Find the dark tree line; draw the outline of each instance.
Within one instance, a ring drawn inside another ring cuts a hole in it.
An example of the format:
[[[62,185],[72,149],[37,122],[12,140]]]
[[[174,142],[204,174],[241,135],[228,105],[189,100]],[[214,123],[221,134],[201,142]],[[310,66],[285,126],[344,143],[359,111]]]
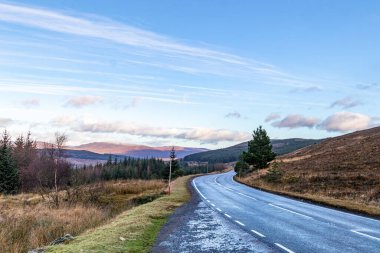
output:
[[[63,147],[66,140],[66,136],[62,134],[56,134],[54,144],[47,143],[38,150],[36,141],[32,140],[30,132],[25,136],[19,136],[13,143],[7,131],[4,131],[0,143],[0,193],[7,194],[15,194],[21,192],[39,192],[43,197],[47,195],[57,207],[59,205],[58,196],[58,191],[66,189],[70,186],[78,185],[102,181],[124,179],[163,179],[167,180],[169,176],[169,162],[154,158],[148,158],[144,159],[127,157],[123,159],[119,160],[110,156],[106,163],[99,163],[95,165],[73,166],[66,159]],[[181,176],[185,173],[180,167],[180,163],[175,157],[175,151],[172,149],[172,179]]]
[[[69,184],[71,172],[71,165],[64,159],[62,151],[63,142],[59,144],[59,140],[64,141],[64,135],[56,134],[56,144],[45,144],[44,149],[37,149],[37,142],[31,139],[31,134],[29,133],[25,136],[19,136],[13,143],[7,131],[4,131],[0,142],[0,193],[7,194],[15,194],[19,192],[40,191],[54,189],[57,193],[60,186]]]
[[[75,175],[76,179],[84,183],[90,183],[94,182],[101,181],[124,179],[143,179],[147,180],[152,179],[168,179],[169,164],[160,159],[152,158],[141,159],[143,158],[136,158],[126,157],[123,159],[118,160],[110,156],[106,163],[98,163],[95,165],[85,165],[77,168],[72,171]]]

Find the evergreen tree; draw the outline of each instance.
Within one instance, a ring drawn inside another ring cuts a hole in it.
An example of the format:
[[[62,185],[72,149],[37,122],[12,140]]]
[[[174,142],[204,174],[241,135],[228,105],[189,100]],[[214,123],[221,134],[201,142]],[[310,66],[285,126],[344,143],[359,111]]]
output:
[[[266,130],[259,126],[253,133],[253,139],[248,142],[248,152],[243,152],[242,157],[245,162],[250,165],[255,169],[261,169],[266,168],[269,164],[269,162],[275,159],[276,155],[272,150],[272,145],[271,145],[269,136],[267,134]]]
[[[177,159],[176,158],[175,148],[173,146],[172,149],[170,152],[171,167],[172,171],[172,178],[175,178],[184,175],[184,173],[182,169],[181,170],[180,165]],[[168,169],[169,171],[169,166]]]
[[[16,194],[18,190],[20,185],[19,172],[15,161],[12,155],[12,146],[9,135],[8,135],[7,131],[4,131],[2,140],[0,142],[0,192],[6,194]]]
[[[240,158],[238,162],[236,164],[234,168],[235,172],[237,173],[238,177],[244,176],[245,175],[251,171],[249,164],[247,164],[243,159],[241,155]]]

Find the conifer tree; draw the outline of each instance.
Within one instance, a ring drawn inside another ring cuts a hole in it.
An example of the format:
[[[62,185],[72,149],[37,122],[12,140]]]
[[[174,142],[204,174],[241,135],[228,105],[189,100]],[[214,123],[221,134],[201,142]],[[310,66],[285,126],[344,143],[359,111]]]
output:
[[[243,152],[242,157],[244,161],[250,165],[255,169],[262,169],[267,167],[270,161],[275,160],[276,154],[272,150],[272,145],[271,145],[269,136],[267,134],[266,130],[259,126],[253,133],[253,139],[248,142],[248,152]]]
[[[12,144],[8,135],[7,131],[4,131],[2,139],[0,141],[0,192],[6,194],[16,194],[18,191],[20,185],[19,172],[15,161],[12,155]]]

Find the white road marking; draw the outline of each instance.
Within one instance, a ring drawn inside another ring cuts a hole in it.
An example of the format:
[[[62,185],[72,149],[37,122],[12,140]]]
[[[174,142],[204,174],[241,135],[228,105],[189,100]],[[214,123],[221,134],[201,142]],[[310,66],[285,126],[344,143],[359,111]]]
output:
[[[248,195],[238,192],[237,193],[248,198],[255,200],[257,200],[257,199]]]
[[[255,230],[252,230],[250,231],[260,236],[261,237],[265,237],[265,235],[264,235],[259,232]]]
[[[250,196],[243,193],[237,191],[233,189],[222,185],[215,180],[220,177],[215,177],[214,180],[214,182],[220,186],[221,186],[226,189],[236,193],[238,194],[254,200],[258,200],[255,198]]]
[[[211,203],[208,199],[207,202]]]
[[[364,236],[375,240],[379,240],[380,242],[380,238],[366,234],[355,230],[350,230],[351,232]]]
[[[229,218],[231,218],[231,216],[226,213],[224,213],[225,216]]]
[[[272,204],[268,204],[271,206],[276,208],[281,209],[288,212],[301,216],[302,216],[309,219],[313,219],[312,217],[296,212],[282,207]]]
[[[275,243],[275,245],[289,253],[295,253],[295,252],[282,245],[278,243]]]
[[[219,208],[215,208],[220,212],[221,212],[223,211]]]
[[[211,203],[212,206],[215,207],[215,205]]]
[[[244,226],[246,225],[237,220],[235,220],[235,222],[242,226]]]
[[[199,190],[196,185],[195,180],[193,180],[193,184],[198,193],[205,199],[207,199]]]

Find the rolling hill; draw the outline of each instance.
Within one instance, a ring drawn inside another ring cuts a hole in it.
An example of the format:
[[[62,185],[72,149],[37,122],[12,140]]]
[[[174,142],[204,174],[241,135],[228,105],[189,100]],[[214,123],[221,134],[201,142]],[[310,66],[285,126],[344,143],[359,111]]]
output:
[[[224,163],[233,162],[238,160],[240,155],[243,151],[247,151],[248,147],[248,142],[244,142],[233,146],[221,149],[207,151],[199,153],[192,154],[184,157],[184,161],[210,162],[211,163]],[[322,140],[307,139],[295,138],[291,138],[293,139],[273,140],[271,142],[273,147],[273,151],[279,155],[285,154],[304,147],[314,144],[318,143]]]
[[[88,151],[99,154],[108,154],[112,154],[116,155],[129,156],[137,158],[148,158],[152,157],[159,158],[169,158],[169,153],[172,148],[171,146],[153,147],[143,145],[123,144],[119,144],[103,142],[92,142],[94,143],[82,144],[84,145],[66,147],[66,149],[73,150],[84,151]],[[208,149],[201,148],[197,148],[174,146],[178,158],[182,158],[187,155],[204,151]]]
[[[303,148],[277,158],[280,173],[277,173],[277,179],[269,181],[267,176],[274,173],[269,172],[265,175],[265,170],[251,173],[247,177],[240,179],[245,183],[279,192],[284,192],[291,195],[302,196],[325,203],[343,206],[350,209],[359,210],[369,213],[373,213],[377,209],[380,216],[380,126],[370,129],[356,132],[337,137],[326,139],[317,144]]]

